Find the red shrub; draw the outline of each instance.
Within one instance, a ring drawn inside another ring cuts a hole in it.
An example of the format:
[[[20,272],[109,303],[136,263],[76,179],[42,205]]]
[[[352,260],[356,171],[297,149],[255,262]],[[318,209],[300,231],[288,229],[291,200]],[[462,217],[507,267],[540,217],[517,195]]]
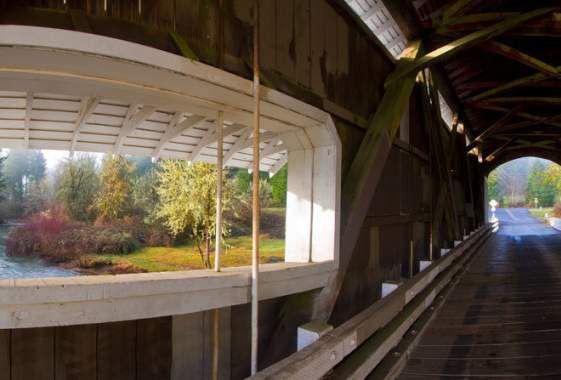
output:
[[[69,219],[59,208],[54,210],[32,215],[27,218],[22,225],[13,229],[8,236],[6,243],[6,253],[11,256],[28,256],[37,255],[45,258],[55,251],[57,237],[63,231],[69,227]]]

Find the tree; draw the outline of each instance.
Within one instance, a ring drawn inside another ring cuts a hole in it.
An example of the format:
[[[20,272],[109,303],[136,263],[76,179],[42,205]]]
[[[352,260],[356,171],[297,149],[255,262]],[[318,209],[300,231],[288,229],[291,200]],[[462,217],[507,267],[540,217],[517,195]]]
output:
[[[24,206],[25,200],[34,184],[42,181],[46,175],[46,161],[42,152],[38,151],[18,150],[10,150],[7,157],[4,162],[3,171],[6,183],[6,197],[12,207],[14,216],[21,216],[25,208]]]
[[[528,179],[528,205],[537,206],[533,203],[537,200],[539,206],[550,207],[554,204],[556,193],[556,188],[555,184],[548,182],[546,172],[550,165],[546,165],[543,160],[535,160],[530,169]]]
[[[99,179],[96,167],[96,159],[92,156],[85,155],[75,158],[70,158],[60,163],[57,169],[55,189],[57,199],[63,204],[68,214],[72,219],[80,221],[91,221],[95,219],[95,208],[91,206],[94,204],[99,186]]]
[[[150,157],[129,157],[128,160],[132,163],[134,170],[134,176],[141,177],[149,173],[156,166]]]
[[[497,185],[500,195],[503,199],[505,204],[512,206],[520,205],[525,203],[527,198],[528,175],[531,159],[518,159],[503,165],[496,169],[497,171]]]
[[[133,181],[133,197],[135,212],[143,214],[145,223],[152,224],[157,221],[156,210],[159,202],[158,187],[158,166],[154,166],[141,176],[137,176]]]
[[[214,165],[203,163],[197,163],[190,165],[185,161],[163,160],[158,173],[158,184],[159,205],[157,214],[174,236],[190,231],[193,240],[196,244],[203,263],[206,267],[211,268],[210,256],[211,242],[215,235],[216,199],[216,174]],[[227,211],[230,206],[232,194],[230,181],[224,180],[223,193],[223,210]],[[222,230],[222,235],[227,235],[228,230],[225,225]]]
[[[272,194],[272,200],[274,204],[278,206],[284,207],[286,206],[287,184],[287,165],[285,165],[271,178]]]
[[[35,181],[31,183],[30,188],[24,202],[24,210],[26,215],[35,214],[47,210],[52,200],[51,196],[49,189],[49,185],[46,178],[41,181]]]
[[[2,202],[6,199],[6,195],[7,183],[4,173],[4,166],[6,158],[6,156],[2,156],[4,157],[0,157],[0,202]]]
[[[120,157],[105,157],[100,175],[101,182],[100,189],[95,200],[95,207],[98,213],[97,220],[99,223],[112,222],[119,220],[130,214],[132,207],[132,180],[131,175],[133,171],[133,166],[129,161],[119,156]]]
[[[498,171],[494,170],[489,174],[487,181],[488,189],[488,195],[490,200],[494,199],[495,200],[499,202],[500,200],[500,196],[498,186],[498,179],[497,172]]]

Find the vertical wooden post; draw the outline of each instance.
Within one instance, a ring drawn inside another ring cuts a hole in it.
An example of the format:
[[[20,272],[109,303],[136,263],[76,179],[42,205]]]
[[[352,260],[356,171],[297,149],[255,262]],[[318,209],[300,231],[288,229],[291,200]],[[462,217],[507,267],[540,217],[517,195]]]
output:
[[[253,56],[254,79],[253,84],[254,106],[253,145],[253,169],[252,188],[253,192],[252,199],[252,272],[251,305],[251,375],[257,374],[258,364],[258,318],[259,314],[258,299],[259,254],[260,216],[259,183],[260,145],[260,86],[259,63],[259,0],[255,0],[254,13]]]
[[[412,278],[414,274],[414,267],[413,269],[414,263],[414,244],[413,240],[410,240],[409,255],[409,278]]]
[[[224,118],[223,111],[219,111],[216,123],[217,149],[216,172],[216,212],[215,235],[215,271],[219,273],[221,269],[222,235],[222,207],[223,169],[223,132]],[[220,315],[219,309],[213,309],[213,345],[212,368],[212,380],[218,380],[219,353],[220,341],[219,331]]]

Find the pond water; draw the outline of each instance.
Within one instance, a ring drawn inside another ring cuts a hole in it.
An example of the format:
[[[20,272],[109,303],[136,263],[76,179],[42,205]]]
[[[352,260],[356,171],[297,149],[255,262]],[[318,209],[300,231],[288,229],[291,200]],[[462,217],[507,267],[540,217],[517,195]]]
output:
[[[73,271],[60,268],[54,266],[50,266],[40,259],[34,258],[10,257],[6,255],[5,244],[6,238],[10,230],[13,226],[7,224],[5,225],[0,225],[0,279],[27,278],[58,277],[77,276],[79,273]]]

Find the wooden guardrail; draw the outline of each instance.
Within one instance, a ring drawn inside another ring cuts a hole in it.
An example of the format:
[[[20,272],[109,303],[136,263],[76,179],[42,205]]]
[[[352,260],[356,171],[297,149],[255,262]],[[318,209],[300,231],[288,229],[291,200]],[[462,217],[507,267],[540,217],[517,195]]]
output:
[[[362,352],[359,365],[351,366],[345,371],[345,379],[362,379],[376,367],[390,350],[394,347],[409,328],[448,283],[467,258],[460,260],[465,252],[473,248],[478,248],[489,235],[493,227],[491,224],[479,228],[470,237],[454,248],[445,256],[435,261],[431,265],[408,281],[386,297],[378,301],[354,317],[310,345],[254,375],[249,379],[286,379],[307,380],[318,379],[324,376],[353,352]],[[396,327],[386,334],[378,334],[373,341],[369,341],[367,350],[362,345],[378,331],[391,323]]]

